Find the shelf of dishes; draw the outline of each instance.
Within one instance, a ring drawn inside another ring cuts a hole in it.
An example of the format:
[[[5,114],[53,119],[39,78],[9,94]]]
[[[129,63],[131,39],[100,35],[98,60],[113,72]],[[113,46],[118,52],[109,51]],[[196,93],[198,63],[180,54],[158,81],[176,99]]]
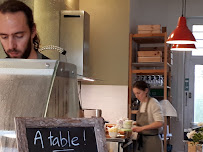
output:
[[[163,87],[164,83],[164,76],[162,75],[136,75],[135,80],[136,81],[141,81],[141,80],[146,82],[146,83],[150,84],[151,87]]]

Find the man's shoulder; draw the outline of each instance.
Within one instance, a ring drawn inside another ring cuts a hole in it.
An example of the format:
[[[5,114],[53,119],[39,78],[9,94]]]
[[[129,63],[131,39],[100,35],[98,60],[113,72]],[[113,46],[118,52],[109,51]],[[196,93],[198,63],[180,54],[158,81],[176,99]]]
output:
[[[42,59],[51,59],[46,56],[42,54]]]
[[[44,55],[39,52],[37,52],[37,59],[51,59],[49,58],[48,57]]]

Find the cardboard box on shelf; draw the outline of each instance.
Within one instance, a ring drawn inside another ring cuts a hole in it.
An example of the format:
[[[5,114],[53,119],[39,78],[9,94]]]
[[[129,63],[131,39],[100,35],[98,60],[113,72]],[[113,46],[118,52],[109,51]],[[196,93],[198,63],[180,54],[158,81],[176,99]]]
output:
[[[143,46],[139,48],[139,51],[160,51],[164,52],[164,47],[162,46],[156,47],[158,46],[154,47],[152,46],[144,47]],[[169,49],[170,49],[170,48],[169,47]]]
[[[162,33],[161,26],[162,25],[138,25],[138,34],[142,34],[155,33]]]
[[[138,51],[138,63],[145,62],[162,62],[162,51]]]
[[[161,33],[161,31],[159,30],[138,30],[138,34],[143,34],[156,33]]]
[[[162,57],[162,51],[138,51],[138,57]]]
[[[145,62],[162,62],[162,57],[138,57],[138,63]]]

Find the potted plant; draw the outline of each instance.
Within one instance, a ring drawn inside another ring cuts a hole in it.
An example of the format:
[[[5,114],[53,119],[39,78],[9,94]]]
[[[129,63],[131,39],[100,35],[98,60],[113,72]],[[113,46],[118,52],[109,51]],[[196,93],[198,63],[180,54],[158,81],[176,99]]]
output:
[[[192,144],[193,147],[195,145],[196,152],[203,152],[203,126],[200,127],[194,130],[191,130],[191,131],[187,133],[188,141],[190,141],[189,145],[190,144]]]

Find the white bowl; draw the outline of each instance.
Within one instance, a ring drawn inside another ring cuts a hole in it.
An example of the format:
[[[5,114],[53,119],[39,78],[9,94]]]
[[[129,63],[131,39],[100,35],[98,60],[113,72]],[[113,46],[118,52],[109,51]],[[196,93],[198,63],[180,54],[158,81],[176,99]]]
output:
[[[131,120],[125,120],[123,123],[123,128],[127,129],[131,129],[132,127],[132,125],[133,121]]]
[[[116,138],[118,133],[116,132],[109,132],[109,136],[112,138]]]

